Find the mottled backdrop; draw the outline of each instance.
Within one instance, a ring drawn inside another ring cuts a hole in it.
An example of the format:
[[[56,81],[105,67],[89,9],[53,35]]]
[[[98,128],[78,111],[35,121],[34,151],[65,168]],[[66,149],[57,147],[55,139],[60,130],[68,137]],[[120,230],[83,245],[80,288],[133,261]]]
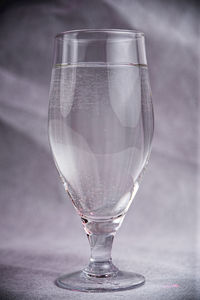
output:
[[[194,1],[114,0],[62,0],[58,1],[0,1],[0,189],[0,299],[117,299],[121,298],[138,300],[195,300],[200,299],[200,274],[198,266],[198,218],[200,206],[198,202],[198,147],[199,143],[198,130],[199,115],[198,108],[198,70],[200,49],[198,49],[199,37],[198,30],[199,8]],[[113,250],[113,260],[119,267],[144,274],[146,278],[146,285],[131,291],[100,295],[91,295],[59,289],[54,284],[54,279],[64,272],[76,271],[87,264],[89,256],[89,246],[80,221],[60,182],[50,154],[47,133],[48,96],[53,50],[53,38],[57,32],[81,28],[115,28],[138,29],[146,33],[147,53],[155,112],[155,132],[152,153],[148,169],[137,195],[115,239]]]

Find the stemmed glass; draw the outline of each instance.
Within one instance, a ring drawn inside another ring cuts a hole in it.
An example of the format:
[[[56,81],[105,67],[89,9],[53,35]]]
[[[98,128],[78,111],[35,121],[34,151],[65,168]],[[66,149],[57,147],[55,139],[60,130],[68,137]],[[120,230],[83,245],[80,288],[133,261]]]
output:
[[[65,275],[57,279],[56,283],[60,287],[72,290],[95,292],[113,291],[129,289],[143,284],[145,280],[143,276],[135,273],[121,271],[112,263],[111,251],[114,235],[120,226],[137,191],[139,182],[148,160],[153,133],[153,111],[144,42],[144,34],[134,30],[103,30],[77,30],[64,32],[57,35],[55,41],[54,62],[50,90],[49,113],[49,134],[50,144],[54,160],[65,189],[80,216],[91,247],[91,256],[88,266],[81,271]]]

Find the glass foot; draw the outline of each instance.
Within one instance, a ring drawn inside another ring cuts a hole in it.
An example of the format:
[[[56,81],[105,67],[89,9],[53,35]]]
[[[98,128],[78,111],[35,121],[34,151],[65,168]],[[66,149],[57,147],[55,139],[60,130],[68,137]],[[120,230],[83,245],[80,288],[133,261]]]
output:
[[[59,277],[56,281],[57,286],[62,288],[71,290],[87,292],[109,292],[126,290],[135,288],[140,286],[144,284],[145,278],[141,275],[135,273],[119,271],[114,275],[109,277],[99,278],[92,276],[87,276],[83,271],[79,271],[74,273],[69,274]]]

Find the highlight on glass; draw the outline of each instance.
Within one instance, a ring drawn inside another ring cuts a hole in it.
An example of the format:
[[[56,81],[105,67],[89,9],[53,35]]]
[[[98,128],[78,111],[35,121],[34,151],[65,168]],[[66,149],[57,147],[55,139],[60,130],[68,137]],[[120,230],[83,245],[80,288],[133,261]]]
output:
[[[153,109],[143,33],[135,30],[103,30],[77,30],[64,32],[57,35],[55,39],[54,59],[50,91],[49,110],[49,139],[54,160],[65,189],[81,219],[90,244],[91,252],[89,263],[83,270],[75,272],[66,269],[68,273],[55,280],[58,286],[66,289],[90,292],[100,292],[126,290],[142,285],[145,281],[144,277],[136,273],[119,270],[112,262],[111,253],[113,239],[125,216],[133,200],[138,189],[142,174],[147,164],[150,152],[154,126]]]

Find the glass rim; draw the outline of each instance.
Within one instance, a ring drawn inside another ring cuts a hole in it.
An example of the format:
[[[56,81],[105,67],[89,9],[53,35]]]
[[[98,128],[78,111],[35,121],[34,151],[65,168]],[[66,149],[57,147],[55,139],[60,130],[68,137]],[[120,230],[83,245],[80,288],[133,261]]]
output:
[[[144,33],[141,31],[133,29],[76,29],[74,30],[69,30],[61,32],[57,34],[56,33],[55,39],[60,39],[66,36],[68,36],[80,33],[102,33],[123,34],[127,34],[131,36],[133,37],[131,38],[139,38],[144,37]],[[84,38],[82,38],[80,39],[84,40]],[[79,39],[78,37],[77,39]]]

